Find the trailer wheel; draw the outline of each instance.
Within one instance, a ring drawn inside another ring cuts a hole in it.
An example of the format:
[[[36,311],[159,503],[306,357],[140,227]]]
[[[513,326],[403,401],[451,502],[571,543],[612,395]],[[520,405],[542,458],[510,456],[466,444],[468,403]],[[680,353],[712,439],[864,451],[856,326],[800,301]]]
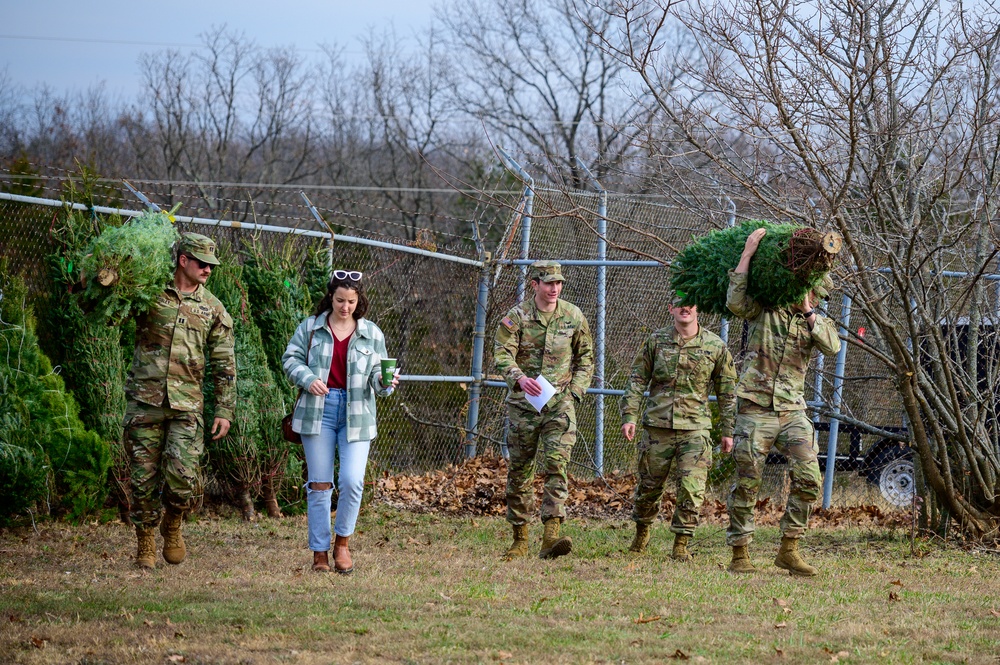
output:
[[[915,470],[912,451],[907,448],[891,447],[880,451],[868,466],[867,477],[870,483],[877,486],[884,500],[895,507],[904,507],[911,504],[916,490],[915,481]]]

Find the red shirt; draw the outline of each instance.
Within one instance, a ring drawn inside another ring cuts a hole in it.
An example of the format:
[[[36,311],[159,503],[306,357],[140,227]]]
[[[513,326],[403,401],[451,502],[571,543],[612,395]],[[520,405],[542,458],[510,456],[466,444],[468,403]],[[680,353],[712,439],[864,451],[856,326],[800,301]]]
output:
[[[327,385],[330,389],[346,389],[347,385],[347,357],[350,340],[353,334],[353,332],[341,341],[333,334],[334,344],[330,370]]]

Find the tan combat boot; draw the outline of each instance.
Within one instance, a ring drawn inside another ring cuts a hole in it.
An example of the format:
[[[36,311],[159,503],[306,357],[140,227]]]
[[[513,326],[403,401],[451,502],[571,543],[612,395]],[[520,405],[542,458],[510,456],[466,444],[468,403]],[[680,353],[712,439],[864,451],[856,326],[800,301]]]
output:
[[[637,554],[644,552],[650,540],[651,534],[651,526],[648,524],[638,523],[637,521],[635,535],[632,543],[629,548],[629,552]]]
[[[690,539],[690,536],[677,534],[674,540],[671,558],[680,561],[691,561],[693,557],[687,549],[687,545]]]
[[[155,554],[155,533],[153,528],[143,527],[136,525],[137,545],[137,552],[135,561],[137,566],[144,569],[154,569],[156,557]]]
[[[504,560],[508,561],[528,555],[528,526],[526,525],[513,525],[513,543],[503,556]]]
[[[543,540],[540,553],[538,558],[545,559],[554,558],[569,554],[572,548],[572,540],[568,537],[564,537],[560,538],[560,532],[561,518],[550,518],[544,522],[544,529]]]
[[[181,532],[184,514],[167,507],[160,524],[160,532],[164,539],[162,554],[167,563],[176,565],[184,561],[186,554],[186,548]]]
[[[799,539],[783,537],[779,551],[774,562],[777,567],[787,570],[794,576],[817,576],[818,570],[806,563],[799,553],[797,546]]]
[[[728,568],[729,572],[744,573],[754,572],[756,569],[749,558],[748,546],[733,546],[732,551],[732,559]]]

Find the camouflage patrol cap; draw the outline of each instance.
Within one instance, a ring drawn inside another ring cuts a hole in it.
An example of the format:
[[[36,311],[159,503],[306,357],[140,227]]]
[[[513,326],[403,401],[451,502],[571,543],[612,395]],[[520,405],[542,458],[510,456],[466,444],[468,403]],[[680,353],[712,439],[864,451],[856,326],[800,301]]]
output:
[[[827,298],[834,288],[832,277],[828,274],[826,274],[819,283],[814,286],[812,290],[818,298]]]
[[[216,243],[211,239],[206,236],[200,234],[187,232],[183,234],[178,242],[177,247],[178,256],[183,255],[188,255],[205,263],[213,265],[220,265],[220,261],[215,257],[216,247]]]
[[[561,265],[555,261],[537,261],[531,264],[529,272],[529,280],[536,280],[546,283],[565,280],[561,272]]]

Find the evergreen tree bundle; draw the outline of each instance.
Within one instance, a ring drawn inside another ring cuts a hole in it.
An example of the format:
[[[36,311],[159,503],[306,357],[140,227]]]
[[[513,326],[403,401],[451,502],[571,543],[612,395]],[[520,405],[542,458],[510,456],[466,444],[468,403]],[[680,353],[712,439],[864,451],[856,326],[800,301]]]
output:
[[[309,247],[304,268],[304,283],[308,293],[308,297],[311,304],[308,309],[312,310],[322,299],[325,295],[327,286],[331,276],[329,245],[324,240],[313,244]]]
[[[130,464],[123,438],[123,420],[126,407],[125,380],[129,365],[125,357],[133,350],[123,345],[134,344],[134,335],[123,341],[122,326],[110,326],[85,314],[81,293],[72,292],[77,277],[69,266],[74,256],[80,256],[102,230],[121,225],[120,217],[89,217],[78,211],[71,210],[51,228],[51,234],[57,249],[50,258],[52,286],[45,308],[44,328],[48,333],[42,340],[44,348],[52,360],[63,368],[61,374],[80,406],[81,421],[109,444],[113,465],[110,471],[111,491],[125,520],[130,502]],[[127,329],[134,333],[134,321],[129,318]]]
[[[282,438],[280,424],[282,418],[292,407],[298,395],[298,389],[287,382],[280,359],[293,333],[302,320],[310,314],[313,306],[309,288],[301,277],[294,238],[289,238],[282,246],[268,247],[256,242],[248,250],[243,272],[244,283],[252,305],[252,315],[259,328],[273,381],[260,392],[262,455],[262,492],[268,516],[275,517],[281,516],[279,496],[285,491],[298,493],[298,474],[301,464],[291,445]],[[313,283],[329,279],[314,267],[311,271]],[[317,253],[307,265],[318,265]]]
[[[174,269],[173,245],[180,237],[166,213],[148,211],[125,224],[107,228],[90,243],[79,258],[79,266],[85,285],[83,292],[97,318],[117,322],[132,314],[146,312],[163,290],[164,285],[169,281]]]
[[[14,511],[26,509],[41,497],[48,497],[47,505],[56,513],[79,519],[101,507],[107,492],[106,476],[111,463],[108,445],[97,433],[87,430],[79,417],[79,408],[48,360],[39,348],[34,319],[23,280],[9,273],[5,262],[0,261],[0,380],[3,408],[0,412],[0,515],[0,522],[14,517]]]
[[[819,283],[832,266],[841,242],[837,234],[824,234],[811,228],[786,224],[776,224],[760,220],[749,220],[735,227],[711,232],[687,245],[673,260],[670,267],[671,285],[683,304],[696,305],[701,312],[726,316],[732,316],[725,304],[729,281],[728,271],[737,266],[748,236],[759,227],[767,229],[750,264],[747,294],[766,308],[778,308],[801,302],[807,292]]]
[[[48,488],[48,467],[45,453],[40,443],[34,440],[34,433],[29,425],[31,418],[24,400],[14,394],[11,377],[7,371],[0,371],[0,507],[0,526],[6,526],[16,516],[27,512],[46,496]],[[0,330],[0,341],[6,339]]]
[[[311,314],[312,305],[309,291],[299,272],[299,265],[292,260],[288,251],[270,250],[256,243],[248,250],[243,272],[243,280],[252,304],[252,314],[261,333],[268,364],[274,376],[280,379],[279,383],[287,400],[294,399],[298,392],[284,378],[281,358],[294,331],[304,318]]]
[[[221,481],[229,487],[244,518],[249,521],[254,515],[254,497],[260,494],[262,477],[260,448],[263,443],[261,432],[263,417],[261,406],[261,395],[274,381],[265,356],[260,332],[251,315],[249,299],[242,283],[242,268],[233,257],[221,256],[222,264],[213,270],[208,286],[209,290],[223,303],[234,322],[235,350],[237,368],[236,401],[234,416],[228,435],[214,442],[210,431],[206,431],[206,448],[209,452],[211,467]],[[214,420],[214,382],[206,380],[204,384],[206,399],[206,424]]]

